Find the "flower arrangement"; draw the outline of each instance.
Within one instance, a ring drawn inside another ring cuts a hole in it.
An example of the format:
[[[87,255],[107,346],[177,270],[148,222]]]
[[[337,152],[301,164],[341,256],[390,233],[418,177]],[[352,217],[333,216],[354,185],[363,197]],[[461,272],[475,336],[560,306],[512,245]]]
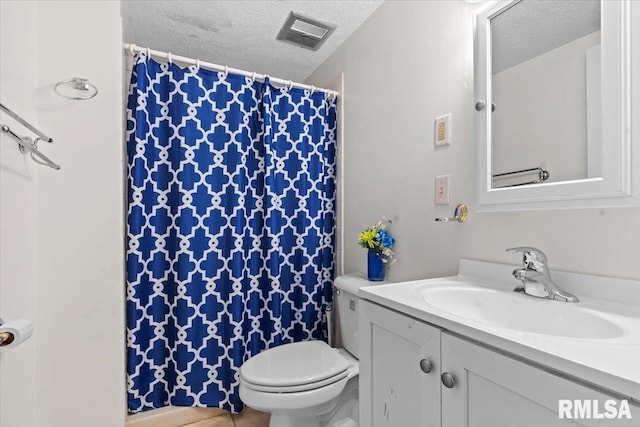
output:
[[[364,248],[376,252],[380,252],[384,263],[391,263],[395,262],[393,249],[392,251],[395,240],[387,230],[386,227],[391,221],[383,217],[377,224],[360,233],[359,238],[359,245]]]

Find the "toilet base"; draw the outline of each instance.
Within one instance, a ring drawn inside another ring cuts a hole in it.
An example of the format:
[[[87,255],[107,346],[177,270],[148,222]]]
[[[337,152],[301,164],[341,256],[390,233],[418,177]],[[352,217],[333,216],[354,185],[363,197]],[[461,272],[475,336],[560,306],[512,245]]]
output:
[[[311,408],[289,411],[272,411],[269,427],[358,427],[359,423],[358,418],[358,378],[357,376],[349,380],[342,394],[337,398],[333,399],[329,402],[312,409]]]
[[[292,410],[276,410],[271,413],[271,417],[269,427],[328,427],[328,419],[337,408],[340,399],[337,397],[316,407]]]
[[[358,427],[357,416],[355,420],[351,417],[332,422],[331,424],[327,424],[327,420],[321,421],[318,416],[314,416],[304,415],[296,416],[289,413],[286,414],[272,413],[269,427],[325,427],[323,426],[332,427]]]
[[[272,413],[270,422],[269,427],[320,427],[320,422],[317,416],[313,415],[312,416],[306,415],[294,415],[290,413],[283,414],[277,413]]]

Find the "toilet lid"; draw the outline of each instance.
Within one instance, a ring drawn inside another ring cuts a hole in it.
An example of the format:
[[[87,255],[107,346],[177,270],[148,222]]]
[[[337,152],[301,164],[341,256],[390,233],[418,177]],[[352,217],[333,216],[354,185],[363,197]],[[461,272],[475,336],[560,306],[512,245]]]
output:
[[[325,387],[346,379],[348,375],[348,370],[331,377],[317,382],[297,385],[283,386],[275,386],[259,385],[248,382],[245,378],[241,376],[244,386],[250,389],[257,391],[269,393],[289,393],[309,391]]]
[[[307,341],[282,345],[265,351],[253,357],[243,364],[240,371],[242,377],[246,382],[261,386],[276,387],[285,387],[316,383],[339,375],[346,372],[349,365],[347,360],[335,350],[322,341]]]

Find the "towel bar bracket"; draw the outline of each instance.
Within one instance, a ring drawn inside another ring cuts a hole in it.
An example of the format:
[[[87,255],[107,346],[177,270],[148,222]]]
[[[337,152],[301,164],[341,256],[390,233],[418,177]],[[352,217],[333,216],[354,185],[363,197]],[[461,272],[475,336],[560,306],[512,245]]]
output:
[[[22,154],[29,154],[32,160],[37,163],[50,167],[56,170],[62,168],[58,164],[54,162],[41,152],[39,150],[37,145],[41,140],[52,144],[53,140],[28,122],[20,116],[1,103],[0,104],[0,109],[27,129],[38,136],[34,139],[28,136],[21,136],[15,133],[8,125],[0,124],[0,132],[5,133],[15,140],[17,142],[19,150]]]

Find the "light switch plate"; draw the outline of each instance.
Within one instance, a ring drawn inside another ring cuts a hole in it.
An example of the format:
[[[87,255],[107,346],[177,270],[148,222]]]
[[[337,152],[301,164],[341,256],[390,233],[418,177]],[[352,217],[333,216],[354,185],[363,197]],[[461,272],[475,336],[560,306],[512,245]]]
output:
[[[449,190],[449,175],[445,175],[441,176],[435,176],[435,205],[447,205],[450,203]]]
[[[452,122],[451,113],[436,117],[435,122],[434,143],[435,147],[442,147],[450,145],[451,140]]]

